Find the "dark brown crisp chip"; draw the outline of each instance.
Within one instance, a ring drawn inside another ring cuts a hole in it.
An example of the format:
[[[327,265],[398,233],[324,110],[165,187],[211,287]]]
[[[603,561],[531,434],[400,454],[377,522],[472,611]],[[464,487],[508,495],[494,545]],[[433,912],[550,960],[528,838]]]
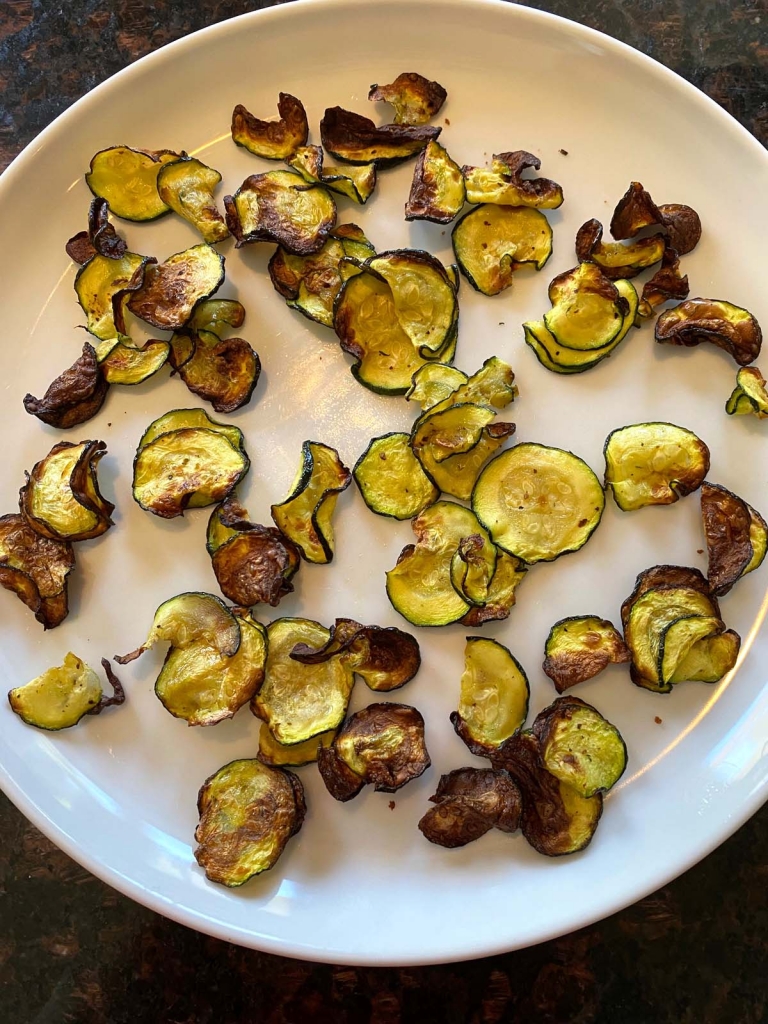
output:
[[[43,537],[30,527],[21,514],[0,516],[0,585],[14,593],[33,611],[37,620],[47,629],[54,628],[66,617],[68,611],[67,592],[67,577],[76,564],[72,544]]]
[[[625,632],[632,607],[646,592],[661,586],[690,588],[702,593],[711,599],[715,608],[715,614],[719,615],[719,610],[716,599],[712,595],[708,581],[697,568],[662,564],[645,570],[638,574],[632,594],[624,601],[621,607],[621,618],[623,628]]]
[[[664,204],[659,207],[660,221],[669,237],[670,246],[680,255],[684,255],[692,251],[700,240],[702,228],[699,216],[693,208],[683,204]]]
[[[581,226],[577,233],[575,247],[580,262],[591,261],[597,263],[604,275],[613,281],[633,278],[647,268],[663,258],[666,242],[662,234],[656,234],[625,245],[620,242],[602,243],[603,229],[601,222],[593,218]]]
[[[678,251],[668,245],[663,255],[661,267],[643,286],[638,313],[641,318],[651,318],[655,313],[655,308],[667,300],[685,300],[689,293],[689,285],[687,275],[680,275],[680,263]]]
[[[331,795],[340,802],[345,802],[356,796],[365,784],[365,780],[349,768],[332,747],[322,747],[318,749],[317,762],[319,771],[325,785]]]
[[[472,800],[461,797],[447,797],[426,812],[418,823],[418,827],[426,839],[430,842],[448,849],[460,848],[482,837],[494,827],[491,819],[479,810]]]
[[[343,162],[358,164],[374,163],[379,167],[391,166],[411,157],[423,149],[429,141],[438,137],[443,129],[433,126],[415,126],[394,123],[377,127],[371,119],[337,106],[326,109],[320,125],[322,144],[329,153]]]
[[[701,489],[701,509],[708,554],[708,580],[713,593],[718,596],[727,594],[752,560],[753,548],[750,537],[751,517],[748,505],[739,497],[722,486],[704,482]]]
[[[504,832],[513,833],[518,829],[521,809],[521,797],[519,789],[509,774],[504,769],[481,769],[466,766],[441,776],[435,795],[429,799],[436,804],[451,798],[459,798],[471,801],[480,812],[491,821],[492,826]]]
[[[757,359],[761,349],[762,339],[761,329],[755,317],[746,310],[726,301],[697,297],[686,301],[662,314],[656,323],[655,338],[659,343],[690,347],[709,342],[729,353],[739,365],[745,366]]]
[[[85,230],[77,233],[68,240],[65,246],[66,253],[74,262],[82,266],[97,253],[91,242],[89,232]]]
[[[223,200],[227,225],[235,239],[238,248],[254,242],[274,242],[283,247],[290,253],[304,256],[316,253],[323,247],[336,221],[336,205],[331,195],[323,186],[308,183],[298,174],[291,171],[271,171],[248,176],[234,195],[226,195]]]
[[[369,101],[381,101],[389,103],[395,110],[395,124],[414,125],[424,125],[437,114],[447,98],[447,92],[438,82],[429,80],[418,73],[406,72],[399,75],[391,84],[381,86],[376,83],[370,87],[368,97]]]
[[[632,238],[642,229],[662,222],[662,217],[659,209],[653,201],[650,195],[639,182],[631,182],[627,191],[615,208],[610,225],[611,234],[618,240]]]
[[[160,329],[176,331],[185,325],[197,304],[217,291],[224,279],[224,257],[208,243],[201,243],[171,256],[160,265],[147,266],[142,286],[133,292],[128,302],[128,308],[138,317]]]
[[[241,104],[236,105],[233,111],[231,130],[234,142],[262,158],[278,160],[288,160],[299,147],[306,145],[309,131],[306,112],[300,100],[289,94],[280,92],[278,102],[279,121],[267,121],[255,117]]]
[[[562,187],[551,179],[543,178],[535,178],[529,179],[523,178],[523,172],[530,169],[537,171],[541,168],[541,160],[532,153],[521,150],[501,153],[493,155],[493,160],[505,166],[509,176],[523,196],[527,198],[531,205],[555,208],[562,203]]]
[[[222,593],[236,604],[246,607],[261,603],[277,606],[282,597],[294,590],[291,579],[300,566],[300,557],[296,546],[276,528],[247,523],[247,527],[239,523],[235,528],[241,531],[216,550],[212,556],[212,565]]]
[[[249,402],[260,377],[261,365],[259,357],[248,342],[241,338],[221,339],[210,331],[201,331],[190,336],[192,348],[184,352],[184,358],[180,358],[182,343],[177,342],[172,349],[174,367],[191,392],[210,403],[216,412],[231,412],[245,405]]]
[[[96,196],[90,204],[88,220],[88,230],[79,232],[66,243],[66,252],[73,261],[83,265],[93,256],[97,254],[114,259],[120,259],[128,249],[124,239],[118,235],[114,227],[109,220],[109,203],[104,199]]]
[[[86,341],[81,355],[76,362],[52,382],[41,400],[27,393],[23,401],[25,410],[47,424],[64,430],[85,422],[98,413],[106,397],[108,385],[99,365],[94,347]]]

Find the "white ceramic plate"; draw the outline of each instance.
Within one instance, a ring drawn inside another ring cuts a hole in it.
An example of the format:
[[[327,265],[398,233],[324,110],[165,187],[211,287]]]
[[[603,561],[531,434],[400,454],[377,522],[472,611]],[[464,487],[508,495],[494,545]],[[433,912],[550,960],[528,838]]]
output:
[[[544,14],[503,3],[447,0],[313,0],[249,15],[191,36],[133,65],[77,103],[31,144],[1,180],[0,244],[2,511],[13,511],[23,475],[61,435],[23,413],[22,395],[42,390],[78,354],[83,338],[63,241],[83,227],[90,194],[81,178],[92,153],[112,143],[188,149],[223,171],[227,191],[265,165],[231,143],[227,126],[235,102],[268,116],[281,89],[303,97],[314,133],[325,105],[341,104],[371,114],[366,88],[413,68],[446,84],[443,140],[458,163],[481,163],[491,152],[525,147],[542,155],[544,173],[563,183],[567,203],[553,216],[556,252],[543,274],[520,272],[512,289],[492,300],[463,285],[458,365],[470,372],[492,353],[511,361],[518,375],[517,438],[570,447],[601,472],[603,439],[613,427],[648,419],[673,420],[698,432],[712,448],[712,477],[768,512],[765,428],[752,418],[729,419],[722,408],[735,380],[735,366],[712,346],[686,352],[654,345],[650,327],[632,335],[615,357],[583,376],[559,377],[544,371],[522,340],[521,321],[544,313],[548,279],[574,264],[574,231],[589,216],[605,220],[631,179],[642,180],[659,202],[685,201],[699,210],[706,229],[701,244],[684,262],[695,294],[727,297],[768,322],[763,276],[768,160],[757,142],[707,98],[659,65],[605,36]],[[207,883],[191,856],[197,787],[231,758],[254,755],[259,724],[247,711],[213,729],[190,729],[164,712],[151,690],[163,654],[156,651],[124,670],[127,705],[59,735],[36,732],[0,708],[0,765],[4,789],[31,820],[88,869],[133,898],[185,924],[239,943],[294,956],[347,963],[406,964],[474,957],[540,941],[589,923],[643,896],[693,864],[735,830],[766,799],[767,643],[758,633],[766,610],[766,570],[747,577],[723,602],[724,616],[744,637],[739,667],[717,687],[686,683],[667,698],[636,689],[622,667],[608,671],[578,690],[622,730],[630,752],[630,770],[608,800],[599,831],[589,851],[569,859],[546,860],[517,838],[495,832],[460,851],[444,851],[425,842],[415,828],[440,773],[473,761],[449,725],[462,666],[464,627],[418,631],[425,667],[395,698],[416,704],[425,715],[433,769],[394,797],[367,791],[345,806],[327,796],[313,766],[301,770],[310,806],[305,825],[275,869],[236,892]],[[6,689],[32,677],[73,649],[91,663],[140,643],[161,600],[186,589],[217,589],[204,547],[205,510],[167,523],[141,511],[130,496],[131,458],[146,423],[169,408],[198,405],[180,382],[164,374],[144,387],[114,390],[98,418],[64,436],[105,438],[111,452],[99,468],[104,491],[117,502],[117,527],[101,539],[78,546],[70,618],[46,635],[11,594],[0,593],[0,680]],[[377,397],[355,383],[331,333],[290,312],[273,291],[265,272],[270,245],[234,251],[228,242],[226,295],[241,297],[249,313],[242,333],[258,350],[266,369],[251,405],[231,418],[244,430],[253,465],[243,497],[259,522],[288,490],[304,437],[335,445],[350,466],[373,435],[408,426],[414,412],[403,400]],[[530,571],[510,620],[483,631],[509,645],[531,676],[533,715],[553,698],[553,688],[540,671],[543,643],[552,622],[566,614],[595,613],[614,619],[639,570],[661,561],[705,566],[697,495],[671,507],[621,514],[610,499],[602,525],[582,552]],[[338,504],[338,555],[331,567],[305,567],[278,612],[406,626],[385,600],[383,574],[411,535],[409,526],[372,516],[353,486]],[[379,248],[413,245],[449,257],[450,231],[402,220],[413,164],[383,173],[375,196],[363,210],[341,200],[340,219],[358,221]],[[133,249],[163,257],[196,241],[192,227],[172,217],[146,226],[119,224]],[[352,709],[372,699],[359,682]]]

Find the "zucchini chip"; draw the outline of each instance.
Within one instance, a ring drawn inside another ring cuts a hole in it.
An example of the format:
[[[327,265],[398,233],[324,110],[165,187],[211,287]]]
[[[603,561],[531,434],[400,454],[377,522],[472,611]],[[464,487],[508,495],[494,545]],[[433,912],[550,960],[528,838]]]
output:
[[[439,626],[458,621],[470,610],[471,605],[454,587],[452,579],[452,561],[463,539],[476,535],[483,540],[483,556],[495,564],[496,553],[488,535],[470,510],[453,502],[437,501],[412,521],[412,528],[417,539],[416,545],[408,545],[402,551],[394,568],[388,572],[386,585],[387,595],[394,608],[412,624],[422,626]]]
[[[575,269],[562,273],[550,282],[548,296],[553,308],[544,315],[545,325],[560,346],[581,351],[589,351],[602,349],[615,339],[621,331],[628,309],[628,304],[616,287],[595,263],[583,262]]]
[[[726,301],[701,298],[694,298],[683,302],[662,314],[657,321],[655,329],[655,338],[658,343],[692,347],[707,341],[726,351],[739,365],[744,366],[756,360],[760,353],[762,341],[762,332],[757,320],[747,310]]]
[[[50,384],[41,400],[28,393],[23,400],[25,410],[50,426],[65,429],[81,424],[95,416],[103,405],[108,389],[108,384],[100,368],[94,347],[86,342],[80,357]]]
[[[716,599],[711,593],[707,580],[699,570],[691,567],[668,565],[658,565],[645,570],[638,574],[632,594],[622,603],[621,610],[622,625],[625,632],[627,627],[630,612],[635,602],[650,590],[663,585],[674,587],[684,587],[696,590],[709,598],[715,610],[714,614],[720,615]]]
[[[266,159],[277,160],[289,160],[298,148],[306,145],[309,132],[306,112],[300,100],[289,94],[281,92],[278,98],[278,108],[279,121],[266,121],[255,117],[241,104],[236,105],[233,111],[231,130],[233,141],[255,155]]]
[[[325,187],[308,184],[301,176],[291,171],[277,170],[247,177],[234,196],[224,196],[227,224],[239,247],[254,242],[273,242],[298,255],[310,255],[322,249],[336,221],[336,204]]]
[[[200,233],[204,241],[210,244],[220,242],[229,236],[229,231],[222,215],[217,208],[213,195],[215,189],[222,179],[221,173],[192,157],[184,156],[177,160],[163,165],[157,177],[157,189],[161,199],[169,208],[193,225]]]
[[[607,620],[594,616],[571,616],[559,620],[552,626],[545,645],[545,659],[542,667],[544,672],[553,682],[558,693],[596,676],[610,664],[625,663],[630,660],[630,654],[618,630]]]
[[[414,373],[411,386],[405,396],[407,401],[414,401],[421,406],[422,412],[426,412],[450,397],[460,386],[468,381],[467,375],[455,367],[439,362],[430,362],[425,364]]]
[[[539,740],[531,731],[514,734],[493,757],[493,767],[507,770],[519,787],[522,797],[521,829],[525,838],[536,851],[547,856],[560,856],[574,853],[584,849],[592,839],[602,814],[603,798],[600,792],[590,797],[583,797],[576,789],[552,775],[545,767]]]
[[[519,396],[518,388],[514,383],[515,375],[510,365],[496,356],[492,356],[483,363],[482,367],[468,378],[464,374],[464,379],[439,403],[434,403],[429,410],[435,412],[463,403],[474,403],[490,405],[498,409],[505,408]]]
[[[231,761],[207,779],[198,793],[199,822],[195,831],[196,848],[193,854],[209,880],[230,887],[236,887],[274,866],[290,838],[300,830],[306,811],[303,787],[298,777],[290,771],[271,767],[254,758]]]
[[[45,538],[31,528],[21,514],[0,516],[0,585],[13,593],[35,614],[35,618],[47,629],[57,627],[68,614],[67,578],[75,565],[74,551],[70,543]]]
[[[577,257],[581,263],[590,261],[598,265],[605,276],[612,280],[632,278],[648,267],[662,260],[667,246],[667,238],[662,234],[657,234],[626,245],[620,242],[602,243],[603,226],[597,219],[591,219],[581,226],[577,232],[575,248]]]
[[[536,716],[532,730],[539,742],[542,759],[545,769],[562,783],[572,788],[583,798],[588,799],[598,793],[608,792],[617,782],[626,769],[627,761],[626,745],[618,730],[603,717],[595,708],[575,696],[560,697]]]
[[[668,246],[663,254],[661,266],[649,281],[644,284],[638,313],[638,317],[644,319],[650,318],[655,315],[656,307],[669,300],[683,300],[687,298],[689,293],[689,287],[687,275],[681,275],[679,256],[676,250]]]
[[[290,657],[297,644],[305,644],[313,649],[320,648],[330,640],[330,632],[316,621],[299,618],[281,618],[273,621],[267,628],[268,652],[264,682],[250,704],[254,715],[266,722],[274,739],[284,745],[298,744],[338,727],[344,718],[354,682],[353,670],[344,657],[334,657],[320,664],[304,665]]]
[[[392,432],[372,440],[353,468],[353,476],[365,503],[372,512],[399,520],[411,519],[437,500],[440,492],[423,468],[410,446],[408,433]]]
[[[66,243],[66,252],[74,262],[83,265],[96,254],[119,260],[127,250],[127,244],[118,234],[109,220],[109,204],[103,199],[97,197],[93,199],[90,205],[88,219],[88,230],[79,232]]]
[[[376,165],[373,163],[360,166],[350,166],[345,170],[330,166],[324,169],[324,157],[322,147],[313,145],[300,148],[287,162],[294,169],[309,183],[323,185],[330,191],[344,196],[363,206],[374,192],[377,178]]]
[[[223,329],[229,328],[238,329],[243,325],[245,318],[245,308],[238,300],[217,298],[204,300],[197,305],[185,327],[192,332],[207,331],[220,335]]]
[[[581,549],[600,523],[605,504],[604,492],[596,476],[587,464],[573,453],[556,448],[530,443],[517,445],[494,458],[479,476],[472,494],[472,507],[479,521],[488,529],[493,540],[502,549],[528,563],[551,561],[564,554]]]
[[[359,165],[373,163],[379,168],[393,166],[413,156],[422,150],[429,141],[437,139],[443,129],[433,126],[415,126],[397,123],[378,126],[369,118],[336,106],[326,109],[320,124],[321,142],[326,151],[341,162]]]
[[[450,223],[462,209],[466,198],[465,184],[461,168],[451,158],[443,146],[432,139],[422,151],[417,159],[408,200],[405,206],[405,220],[410,221],[421,219],[444,224]]]
[[[669,244],[680,255],[685,255],[696,247],[701,235],[701,223],[698,214],[690,207],[680,204],[668,204],[657,206],[649,194],[639,182],[631,182],[627,191],[615,208],[610,225],[612,236],[618,240],[633,238],[641,229],[656,225],[662,226],[669,237]]]
[[[486,602],[492,579],[495,573],[498,551],[493,545],[488,546],[484,537],[479,534],[474,534],[461,540],[451,561],[450,572],[451,583],[458,594],[473,607],[482,607]]]
[[[421,662],[419,645],[413,636],[394,627],[364,626],[352,619],[337,618],[331,629],[329,639],[319,650],[302,643],[298,644],[291,653],[291,658],[303,664],[322,664],[337,655],[343,655],[355,673],[361,676],[368,687],[375,691],[389,692],[400,687],[411,680],[419,670]]]
[[[659,645],[657,663],[658,681],[663,687],[688,678],[686,674],[692,666],[692,662],[688,662],[688,657],[694,648],[702,642],[723,635],[725,626],[717,616],[694,615],[678,617],[662,630]],[[701,655],[704,649],[699,646],[697,650],[697,660]],[[684,673],[678,676],[678,672]]]
[[[538,171],[541,165],[540,159],[527,151],[514,151],[493,155],[492,168],[466,166],[462,168],[466,184],[466,195],[468,202],[475,204],[493,204],[544,209],[557,209],[563,204],[563,192],[561,186],[547,178],[526,179],[522,177],[524,171],[531,168]]]
[[[129,310],[143,320],[158,328],[165,330],[175,330],[181,328],[189,319],[196,305],[216,292],[224,281],[224,257],[207,243],[201,243],[169,257],[164,263],[148,268],[142,287],[133,293],[128,302]]]
[[[698,489],[709,470],[710,454],[707,445],[691,431],[673,424],[662,422],[648,422],[619,428],[609,434],[604,446],[606,488],[611,487],[617,506],[625,512],[651,505],[669,505]]]
[[[134,460],[133,475],[133,497],[141,507],[161,517],[170,519],[183,514],[186,508],[200,508],[222,501],[248,472],[250,461],[242,446],[242,434],[236,427],[225,427],[209,420],[202,410],[178,410],[161,418],[150,426],[142,438]],[[174,418],[178,421],[191,420],[189,426],[175,427]],[[159,426],[164,419],[167,430],[163,431]],[[198,426],[193,420],[201,420],[207,424]]]
[[[353,475],[342,462],[336,450],[319,442],[305,441],[302,446],[300,464],[289,495],[283,502],[271,506],[272,517],[279,530],[294,543],[306,561],[321,564],[332,562],[334,552],[334,533],[332,520],[339,494],[348,487]]]
[[[389,103],[395,110],[395,124],[414,125],[423,125],[436,116],[447,98],[447,92],[438,82],[429,80],[415,72],[400,73],[393,82],[387,85],[371,84],[368,96],[369,101]]]
[[[512,285],[512,275],[521,265],[531,263],[540,271],[552,253],[552,228],[544,215],[536,209],[485,204],[469,211],[458,222],[452,232],[453,250],[460,269],[469,282],[477,291],[490,296],[498,294]]]
[[[511,777],[505,770],[481,769],[468,767],[457,769],[441,777],[436,792],[429,800],[437,805],[427,811],[418,824],[419,829],[428,841],[449,849],[465,846],[494,828],[510,833],[518,830],[521,811],[521,793]]]
[[[169,150],[153,151],[139,150],[124,146],[114,146],[99,152],[91,159],[89,172],[85,176],[86,183],[94,195],[107,201],[112,213],[119,218],[132,221],[146,221],[153,220],[168,212],[170,208],[159,195],[157,184],[159,172],[166,163],[177,161],[181,155]]]
[[[98,674],[83,661],[70,652],[66,654],[62,665],[49,669],[28,683],[9,692],[8,697],[11,708],[27,725],[50,731],[57,731],[77,725],[84,716],[99,714],[105,707],[124,704],[125,694],[122,685],[112,670],[109,661],[102,659],[101,663],[114,694],[110,698],[104,695]]]
[[[159,371],[168,359],[171,349],[169,342],[158,340],[149,340],[142,347],[126,344],[124,340],[114,340],[100,344],[98,354],[100,367],[106,383],[132,386],[143,382]]]
[[[100,536],[114,524],[111,518],[115,506],[101,496],[96,475],[98,462],[107,453],[104,441],[86,441],[81,443],[60,442],[54,446],[46,457],[35,465],[20,493],[20,508],[29,525],[42,536],[52,540],[75,542]]]
[[[488,757],[523,726],[528,713],[530,690],[528,679],[522,667],[507,648],[493,639],[469,637],[465,647],[465,666],[461,681],[461,689],[458,710],[451,713],[450,718],[456,732],[473,754]]]
[[[266,723],[262,721],[259,733],[259,747],[257,755],[258,760],[265,764],[276,767],[297,767],[316,762],[320,748],[329,746],[335,735],[335,731],[331,730],[297,744],[287,745],[279,743],[272,735]]]
[[[157,263],[154,258],[127,252],[117,259],[95,254],[77,273],[74,284],[76,294],[80,305],[87,317],[86,330],[101,340],[107,341],[126,334],[124,311],[129,293],[137,291],[143,287],[148,266]]]
[[[726,630],[717,634],[704,637],[693,644],[686,655],[678,664],[669,681],[672,685],[686,681],[698,681],[708,683],[717,683],[735,667],[741,643],[739,635],[734,630]]]
[[[142,449],[162,435],[176,430],[190,428],[205,428],[219,433],[227,439],[234,448],[244,451],[244,437],[242,431],[234,425],[224,424],[211,419],[203,409],[175,409],[163,415],[152,422],[139,440],[138,450]]]
[[[482,604],[471,607],[460,621],[465,626],[478,627],[486,622],[506,619],[516,601],[516,590],[527,572],[525,565],[518,559],[499,549],[497,552],[496,565]],[[477,557],[475,538],[468,538],[461,542],[457,553],[459,558],[467,560],[469,550],[473,553],[471,557]]]
[[[495,419],[496,412],[491,406],[468,403],[460,403],[443,409],[431,410],[417,421],[411,436],[411,447],[418,457],[423,449],[429,447],[433,461],[440,463],[452,456],[466,453],[475,447],[479,441],[485,428]]]
[[[679,255],[684,255],[692,251],[697,245],[700,239],[702,230],[700,218],[695,210],[685,204],[663,204],[658,208],[661,215],[660,222],[668,235],[670,246],[676,250]]]
[[[309,319],[328,327],[333,327],[333,314],[335,300],[345,280],[360,270],[346,258],[365,259],[375,254],[375,250],[359,227],[353,224],[343,224],[334,229],[321,250],[311,256],[296,256],[279,247],[275,250],[268,267],[273,286],[286,300],[287,305],[301,313]]]
[[[737,374],[737,384],[726,404],[726,412],[730,415],[738,415],[751,414],[760,419],[768,418],[768,392],[765,379],[757,367],[750,366],[740,369]]]
[[[419,777],[432,763],[424,741],[424,720],[418,710],[408,705],[393,703],[379,703],[369,705],[346,720],[329,747],[320,749],[318,756],[318,768],[327,789],[336,800],[345,801],[355,796],[363,786],[371,784],[377,792],[395,792],[412,780]]]
[[[469,500],[474,486],[485,463],[504,443],[515,431],[516,427],[514,423],[494,422],[483,428],[476,445],[467,452],[454,455],[441,461],[435,460],[431,446],[420,449],[418,456],[427,475],[431,477],[442,492],[463,500]]]
[[[211,556],[213,569],[223,594],[236,604],[247,607],[264,602],[275,608],[283,596],[293,591],[292,578],[299,569],[300,557],[297,547],[277,529],[249,522],[247,511],[231,496],[214,509],[209,522],[207,547]]]
[[[701,489],[701,509],[708,554],[708,582],[713,593],[719,597],[725,595],[741,577],[759,567],[765,557],[768,527],[760,514],[739,497],[722,486],[704,482]]]
[[[231,412],[249,403],[261,373],[261,363],[258,355],[247,341],[238,337],[221,339],[218,334],[205,330],[179,332],[186,337],[176,335],[171,350],[171,361],[175,370],[192,393],[209,402],[216,412]]]
[[[139,648],[123,656],[115,656],[114,660],[122,666],[135,660],[157,643],[168,643],[177,649],[199,646],[210,648],[223,658],[231,658],[238,652],[241,642],[240,620],[214,595],[201,592],[187,592],[165,600],[156,611],[148,638]]]

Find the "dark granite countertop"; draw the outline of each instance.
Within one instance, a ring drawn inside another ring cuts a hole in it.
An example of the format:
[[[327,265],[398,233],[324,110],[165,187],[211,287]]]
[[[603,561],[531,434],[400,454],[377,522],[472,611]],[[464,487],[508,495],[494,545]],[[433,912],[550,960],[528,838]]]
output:
[[[527,950],[464,964],[410,969],[371,969],[317,965],[249,951],[199,935],[143,909],[96,880],[52,845],[0,795],[0,1024],[143,1024],[304,1024],[398,1024],[404,1022],[451,1024],[757,1024],[768,1021],[768,807],[757,815],[723,846],[680,879],[618,915],[583,931]],[[199,28],[270,3],[241,0],[69,0],[0,0],[0,169],[56,115],[105,78],[143,54]],[[612,34],[666,64],[707,92],[764,142],[768,142],[768,4],[762,0],[547,0],[534,4]]]

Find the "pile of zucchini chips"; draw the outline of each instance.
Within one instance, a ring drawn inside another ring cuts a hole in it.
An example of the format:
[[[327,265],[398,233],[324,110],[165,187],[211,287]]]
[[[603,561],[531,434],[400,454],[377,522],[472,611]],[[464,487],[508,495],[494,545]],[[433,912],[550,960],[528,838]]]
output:
[[[355,380],[377,394],[403,396],[416,410],[412,429],[372,438],[351,471],[331,446],[305,441],[292,491],[271,509],[273,525],[255,523],[236,495],[250,464],[242,430],[199,407],[171,410],[145,427],[133,464],[133,496],[142,509],[165,520],[211,506],[206,543],[221,597],[195,591],[171,597],[158,608],[142,646],[115,660],[124,665],[158,644],[168,651],[154,689],[165,710],[192,725],[213,726],[247,705],[261,723],[256,757],[230,762],[205,781],[199,793],[196,858],[210,880],[234,887],[274,865],[305,817],[304,788],[294,769],[315,762],[331,798],[350,801],[367,785],[391,794],[430,767],[423,716],[409,704],[384,701],[347,715],[355,678],[377,694],[404,687],[420,670],[419,644],[409,632],[339,618],[332,624],[285,616],[264,624],[253,617],[256,605],[278,606],[302,564],[332,561],[336,499],[354,480],[371,513],[411,522],[414,535],[386,576],[386,595],[403,620],[420,627],[461,623],[470,629],[508,616],[529,570],[584,546],[600,524],[608,492],[623,511],[673,503],[698,489],[709,560],[707,576],[687,566],[657,565],[643,571],[621,609],[621,627],[589,613],[555,622],[545,642],[543,668],[559,695],[529,723],[529,682],[510,650],[492,639],[470,636],[451,721],[470,752],[489,763],[444,774],[418,827],[430,843],[460,848],[493,829],[521,833],[535,850],[550,857],[572,853],[588,845],[601,818],[603,798],[626,770],[627,750],[617,729],[570,690],[614,663],[627,663],[634,684],[661,694],[683,681],[717,682],[735,666],[741,638],[722,621],[719,599],[765,559],[768,529],[761,515],[739,496],[708,480],[710,456],[705,442],[683,426],[662,422],[635,423],[613,431],[606,440],[604,483],[577,454],[532,442],[506,447],[516,424],[499,418],[519,394],[511,366],[495,355],[469,375],[453,365],[458,336],[460,280],[489,297],[507,289],[524,267],[542,270],[551,255],[553,231],[545,212],[563,204],[563,188],[538,173],[540,160],[524,150],[498,153],[487,166],[459,166],[438,139],[443,129],[432,123],[447,97],[443,87],[412,72],[370,89],[369,100],[393,107],[394,120],[384,125],[337,106],[324,111],[318,144],[309,144],[308,118],[300,100],[281,92],[277,119],[261,120],[239,104],[232,114],[232,140],[278,168],[249,176],[219,207],[214,195],[222,175],[186,153],[113,147],[95,154],[85,177],[93,195],[86,228],[67,242],[88,339],[76,361],[50,384],[42,398],[24,397],[25,410],[55,428],[72,428],[97,415],[111,386],[133,386],[169,367],[217,415],[250,403],[260,377],[260,356],[237,332],[247,312],[238,300],[214,298],[225,278],[225,258],[214,246],[233,235],[237,247],[271,242],[269,277],[288,307],[335,333]],[[766,382],[753,363],[761,349],[761,329],[749,311],[722,300],[692,297],[679,263],[700,241],[700,218],[688,205],[658,204],[634,181],[612,213],[609,242],[598,219],[583,224],[575,239],[577,266],[551,280],[543,318],[523,324],[525,341],[543,367],[557,374],[584,373],[615,353],[642,321],[655,319],[656,342],[687,347],[709,342],[729,353],[740,369],[725,412],[768,417]],[[19,597],[47,630],[67,616],[67,579],[75,564],[73,545],[107,531],[113,506],[99,492],[96,472],[103,441],[60,442],[33,468],[21,490],[20,511],[0,518],[0,583]],[[416,158],[404,218],[451,224],[455,264],[447,265],[423,250],[379,251],[356,223],[337,223],[336,195],[365,206],[386,167]],[[70,652],[61,664],[9,693],[12,709],[29,725],[54,731],[125,699],[108,661],[102,663],[114,695],[105,698],[98,674]],[[197,228],[201,242],[164,260],[130,252],[111,220],[150,221],[173,212]],[[138,346],[130,335],[133,317],[167,334]],[[649,267],[654,271],[639,293],[632,280]]]

